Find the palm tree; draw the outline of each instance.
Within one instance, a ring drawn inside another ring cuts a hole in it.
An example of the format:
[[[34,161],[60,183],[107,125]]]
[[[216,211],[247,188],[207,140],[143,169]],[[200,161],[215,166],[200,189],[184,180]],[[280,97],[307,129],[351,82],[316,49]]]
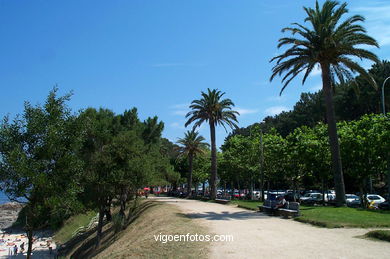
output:
[[[238,112],[232,110],[234,103],[229,99],[221,99],[225,93],[223,93],[216,89],[210,90],[209,88],[207,93],[201,92],[202,99],[197,100],[193,100],[190,106],[191,111],[187,113],[186,118],[189,118],[185,124],[186,127],[195,121],[193,128],[201,126],[204,122],[208,122],[210,127],[211,149],[211,177],[210,181],[211,193],[211,199],[215,199],[216,197],[217,162],[215,127],[218,125],[223,126],[227,131],[226,126],[233,128],[237,128],[237,118]]]
[[[180,156],[184,156],[188,157],[189,165],[189,170],[187,178],[187,196],[191,196],[192,177],[193,167],[193,159],[197,154],[204,153],[204,151],[208,146],[208,144],[204,142],[205,140],[204,136],[199,135],[199,133],[194,130],[190,131],[186,131],[184,138],[178,139],[177,143],[182,146],[179,147]]]
[[[376,84],[372,77],[355,61],[351,58],[368,59],[379,63],[376,55],[365,49],[360,48],[363,45],[378,46],[376,40],[366,34],[366,30],[362,26],[356,23],[365,21],[363,17],[359,15],[355,15],[346,19],[341,22],[341,17],[348,12],[346,3],[340,4],[335,1],[326,0],[321,8],[316,0],[315,9],[303,7],[307,15],[304,21],[310,23],[312,28],[309,28],[297,23],[293,23],[291,27],[284,28],[281,32],[290,32],[293,36],[281,38],[279,41],[278,48],[288,46],[292,46],[282,54],[272,58],[270,62],[277,61],[272,70],[271,82],[275,76],[284,74],[282,80],[283,86],[280,95],[286,87],[296,76],[302,72],[304,73],[302,83],[304,84],[308,76],[317,65],[321,68],[322,72],[323,91],[326,105],[326,112],[328,128],[329,141],[332,159],[332,168],[334,176],[337,206],[341,206],[345,205],[345,192],[338,138],[333,101],[332,85],[334,85],[336,78],[342,83],[353,78],[353,74],[357,72],[368,80],[376,87]]]

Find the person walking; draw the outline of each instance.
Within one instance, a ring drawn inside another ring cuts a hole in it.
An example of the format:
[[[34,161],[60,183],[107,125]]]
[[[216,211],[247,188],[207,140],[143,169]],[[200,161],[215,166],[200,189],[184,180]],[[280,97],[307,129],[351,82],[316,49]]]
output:
[[[24,250],[25,242],[23,242],[20,246],[20,251],[23,255]]]

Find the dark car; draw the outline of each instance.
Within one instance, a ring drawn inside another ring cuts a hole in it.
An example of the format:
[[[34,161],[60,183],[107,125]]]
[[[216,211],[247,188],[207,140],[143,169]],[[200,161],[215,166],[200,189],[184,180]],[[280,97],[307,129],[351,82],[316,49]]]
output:
[[[299,198],[300,203],[309,205],[313,205],[317,203],[319,203],[323,201],[323,195],[320,193],[306,193],[304,196]]]
[[[361,206],[361,201],[359,197],[359,196],[352,194],[347,194],[345,195],[346,197],[346,203],[348,207],[352,207],[356,208]]]
[[[386,210],[390,210],[390,206],[389,201],[384,201],[386,202],[383,202],[378,205],[379,209]]]

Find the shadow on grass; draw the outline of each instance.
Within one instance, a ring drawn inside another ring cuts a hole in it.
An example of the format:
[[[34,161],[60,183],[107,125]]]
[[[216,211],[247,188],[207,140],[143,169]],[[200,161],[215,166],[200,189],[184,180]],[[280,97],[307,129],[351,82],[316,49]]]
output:
[[[101,242],[101,244],[97,249],[95,245],[96,241],[96,228],[93,229],[75,237],[63,245],[59,251],[59,255],[72,258],[90,258],[95,256],[115,242],[118,238],[123,230],[127,228],[131,224],[138,218],[148,209],[159,204],[152,201],[147,201],[138,205],[131,216],[127,221],[125,226],[122,231],[116,232],[114,225],[106,222],[103,227]]]
[[[248,211],[231,212],[225,211],[218,213],[211,211],[203,213],[194,213],[184,214],[188,217],[193,218],[201,218],[209,220],[241,220],[257,218],[259,219],[264,218],[269,218],[269,216],[261,213],[252,212]]]

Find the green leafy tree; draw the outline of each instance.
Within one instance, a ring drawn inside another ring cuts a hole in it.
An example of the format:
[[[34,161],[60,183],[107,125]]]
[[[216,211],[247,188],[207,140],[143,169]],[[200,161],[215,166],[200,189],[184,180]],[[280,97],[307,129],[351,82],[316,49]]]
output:
[[[239,190],[243,187],[250,187],[253,194],[253,187],[257,174],[259,166],[259,150],[254,150],[255,142],[254,138],[237,135],[228,139],[225,143],[222,148],[223,152],[223,157],[225,166],[225,170],[230,173],[229,178],[235,181]]]
[[[302,83],[304,84],[309,75],[318,64],[321,68],[329,136],[329,140],[331,151],[335,185],[337,205],[341,206],[345,204],[345,191],[342,168],[333,102],[332,81],[334,82],[336,77],[343,83],[345,78],[352,79],[352,73],[357,72],[369,80],[375,85],[373,78],[356,62],[350,58],[353,57],[372,60],[378,62],[376,55],[365,49],[360,48],[361,45],[378,46],[377,42],[366,34],[366,30],[356,22],[363,22],[364,18],[358,14],[341,21],[342,16],[348,12],[346,3],[340,5],[335,1],[326,0],[321,8],[317,1],[315,9],[305,7],[304,9],[307,15],[304,22],[309,22],[313,28],[309,28],[295,22],[292,27],[283,28],[282,32],[291,32],[293,37],[284,37],[279,40],[278,47],[292,46],[283,53],[273,58],[271,61],[277,61],[272,70],[271,81],[275,76],[285,74],[282,80],[284,84],[281,90],[281,93],[290,82],[300,73],[304,73]],[[299,35],[301,37],[294,37],[295,35]]]
[[[4,191],[12,200],[26,202],[24,210],[26,216],[25,227],[28,238],[27,258],[31,257],[33,237],[33,231],[47,226],[51,223],[60,223],[80,208],[81,205],[76,196],[81,190],[78,183],[82,170],[82,162],[79,158],[79,154],[83,132],[75,117],[65,103],[70,99],[70,95],[58,97],[56,87],[49,94],[43,106],[33,106],[26,101],[23,115],[15,119],[12,123],[6,117],[0,126],[0,190]]]
[[[210,181],[211,193],[211,199],[216,199],[217,164],[217,155],[216,142],[215,129],[217,125],[223,126],[226,131],[226,126],[233,128],[237,128],[237,116],[239,113],[231,109],[235,104],[229,99],[221,99],[226,94],[216,89],[211,90],[209,88],[206,93],[201,91],[202,98],[197,100],[193,100],[190,106],[191,111],[186,116],[188,119],[185,125],[186,127],[192,123],[194,123],[194,129],[206,122],[208,123],[210,128],[211,148],[211,177]]]
[[[84,140],[82,152],[85,163],[83,182],[86,190],[85,199],[92,208],[97,208],[99,213],[97,230],[96,247],[100,246],[104,215],[106,215],[108,221],[111,219],[110,208],[112,200],[116,194],[115,183],[116,176],[114,171],[112,170],[113,162],[110,155],[111,149],[110,145],[113,141],[113,139],[120,127],[119,122],[116,120],[115,115],[111,110],[106,109],[102,109],[97,110],[93,108],[88,108],[80,115],[79,120],[85,122],[86,136]]]
[[[341,151],[344,158],[345,156],[345,165],[344,167],[347,175],[352,179],[354,184],[358,187],[360,194],[365,195],[368,191],[367,185],[370,179],[383,179],[384,173],[388,165],[386,158],[388,154],[388,148],[390,144],[390,120],[388,117],[381,115],[365,115],[359,120],[348,122],[343,122],[339,123],[341,144]],[[366,199],[362,199],[362,201],[366,201]]]
[[[191,196],[191,192],[193,172],[193,161],[194,157],[198,154],[204,153],[204,150],[207,148],[208,144],[204,142],[205,140],[204,136],[199,135],[199,133],[194,130],[190,131],[186,131],[184,138],[178,139],[177,143],[181,145],[179,148],[180,155],[188,157],[189,168],[187,176],[187,196]]]
[[[205,195],[205,185],[206,181],[210,178],[210,150],[208,149],[204,151],[206,152],[201,153],[195,157],[194,162],[193,177],[193,181],[195,184],[196,190],[197,192],[197,187],[199,183],[203,183],[202,191],[203,189],[203,195]]]

